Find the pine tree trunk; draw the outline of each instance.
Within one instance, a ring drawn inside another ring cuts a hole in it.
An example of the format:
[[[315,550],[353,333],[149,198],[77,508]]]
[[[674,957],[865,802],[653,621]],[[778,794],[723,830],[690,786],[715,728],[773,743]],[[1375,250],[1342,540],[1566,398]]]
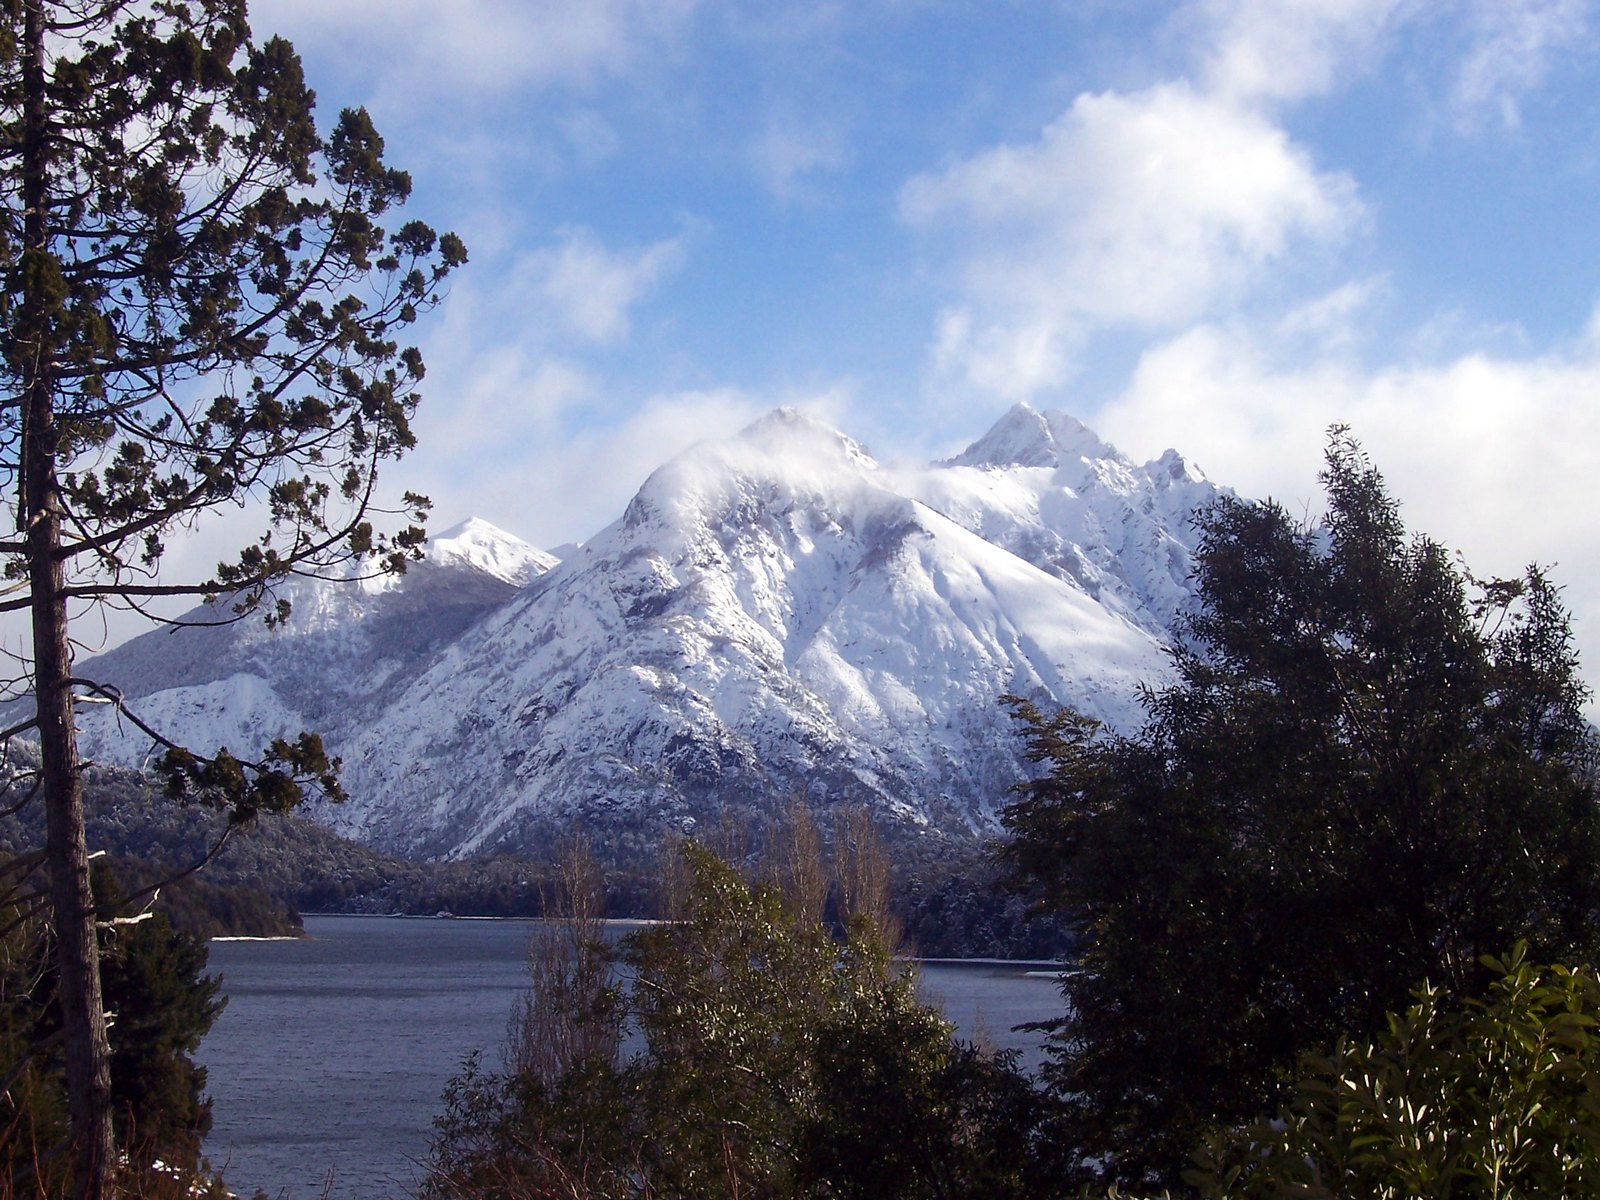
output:
[[[64,1042],[74,1171],[73,1195],[84,1200],[105,1200],[114,1194],[115,1153],[111,1117],[109,1058],[76,740],[64,571],[61,555],[61,515],[57,463],[55,307],[60,301],[49,294],[52,273],[43,269],[49,257],[49,145],[42,0],[28,0],[22,57],[24,91],[23,184],[25,207],[24,254],[32,257],[18,323],[21,335],[32,342],[23,398],[22,492],[19,505],[26,536],[32,604],[34,684],[41,755],[41,793],[46,813],[46,852]]]
[[[33,620],[38,727],[42,764],[42,793],[46,815],[46,851],[58,978],[58,995],[63,1025],[70,1124],[75,1160],[75,1196],[95,1200],[111,1196],[114,1158],[109,1069],[110,1054],[104,1010],[80,775],[78,771],[65,608],[61,595],[61,568],[51,549],[60,528],[54,515],[37,521],[29,537],[34,597]]]

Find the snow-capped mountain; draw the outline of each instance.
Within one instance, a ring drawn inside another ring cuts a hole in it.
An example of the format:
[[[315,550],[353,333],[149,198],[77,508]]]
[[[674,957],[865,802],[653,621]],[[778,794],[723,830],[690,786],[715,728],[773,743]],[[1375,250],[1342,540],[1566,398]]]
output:
[[[150,634],[95,662],[156,715],[241,748],[302,727],[320,727],[342,760],[350,803],[318,813],[339,829],[386,849],[437,857],[532,848],[571,823],[648,831],[713,818],[724,807],[864,802],[906,827],[986,830],[1024,764],[1000,697],[1008,691],[1081,708],[1117,725],[1135,719],[1137,685],[1165,677],[1164,637],[1187,596],[1191,512],[1217,490],[1173,454],[1138,468],[1070,418],[1018,407],[958,458],[917,471],[885,469],[846,436],[788,410],[774,413],[728,441],[701,444],[655,471],[618,519],[557,565],[472,521],[435,540],[427,560],[386,592],[324,595],[320,584],[303,628],[299,597],[288,635],[230,633],[225,651],[175,651],[187,634]],[[91,714],[84,727],[98,755],[128,760],[139,748]]]
[[[426,550],[426,561],[443,566],[464,566],[505,581],[519,588],[556,566],[559,560],[556,556],[535,548],[479,518],[471,518],[430,538]]]
[[[268,630],[258,616],[233,621],[226,601],[192,610],[179,626],[150,632],[85,663],[82,673],[139,701],[140,716],[153,716],[197,745],[260,746],[260,732],[311,728],[336,730],[380,700],[397,680],[408,680],[437,652],[486,614],[509,600],[521,586],[553,566],[557,560],[482,520],[470,520],[430,539],[421,561],[410,564],[404,575],[338,579],[292,577],[277,586],[273,596],[290,601],[290,616],[282,629]],[[94,753],[122,762],[128,759],[128,747],[106,737],[106,718],[88,715],[83,731]]]

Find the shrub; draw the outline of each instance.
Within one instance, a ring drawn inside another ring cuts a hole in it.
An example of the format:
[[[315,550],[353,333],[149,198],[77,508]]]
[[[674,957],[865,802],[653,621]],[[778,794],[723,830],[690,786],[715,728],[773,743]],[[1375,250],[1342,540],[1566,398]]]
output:
[[[1589,1197],[1600,1193],[1600,979],[1593,970],[1531,964],[1524,943],[1503,959],[1484,959],[1495,978],[1485,997],[1452,1005],[1437,987],[1424,986],[1404,1015],[1391,1015],[1384,1033],[1371,1042],[1341,1041],[1332,1056],[1307,1058],[1291,1103],[1272,1120],[1257,1122],[1235,1137],[1213,1139],[1190,1178],[1204,1197],[1231,1200],[1294,1196],[1309,1200],[1434,1198],[1456,1200]]]

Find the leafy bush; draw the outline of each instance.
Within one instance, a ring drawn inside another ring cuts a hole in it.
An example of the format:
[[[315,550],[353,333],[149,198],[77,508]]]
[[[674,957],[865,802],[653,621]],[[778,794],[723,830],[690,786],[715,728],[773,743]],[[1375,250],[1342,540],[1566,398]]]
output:
[[[1509,956],[1484,960],[1496,977],[1485,998],[1451,1006],[1439,988],[1425,985],[1405,1015],[1391,1015],[1386,1030],[1373,1042],[1342,1041],[1333,1055],[1307,1059],[1290,1104],[1274,1120],[1258,1122],[1233,1139],[1214,1138],[1191,1180],[1206,1198],[1252,1200],[1291,1196],[1322,1200],[1359,1196],[1377,1199],[1506,1200],[1522,1197],[1549,1200],[1600,1195],[1600,976],[1593,970],[1531,964],[1521,943]]]
[[[751,882],[702,847],[686,842],[666,870],[669,921],[630,934],[614,949],[576,924],[542,934],[532,949],[536,990],[516,1021],[507,1074],[489,1074],[475,1061],[447,1088],[424,1195],[492,1200],[537,1197],[982,1197],[993,1200],[1047,1195],[1049,1181],[1038,1169],[1046,1124],[1044,1102],[1012,1062],[954,1044],[949,1023],[916,999],[914,977],[892,955],[871,913],[882,913],[866,872],[854,868],[843,892],[853,898],[841,941],[823,925],[815,871],[790,872],[802,885],[788,896],[777,884]],[[593,969],[598,962],[615,963],[615,977]]]

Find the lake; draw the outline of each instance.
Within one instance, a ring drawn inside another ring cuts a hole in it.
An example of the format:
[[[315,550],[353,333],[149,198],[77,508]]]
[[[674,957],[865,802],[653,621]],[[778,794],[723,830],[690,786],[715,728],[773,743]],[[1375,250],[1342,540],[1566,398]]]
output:
[[[425,1157],[443,1086],[470,1052],[481,1051],[487,1068],[498,1069],[508,1018],[526,983],[523,956],[531,922],[307,915],[303,940],[212,942],[209,970],[222,974],[229,1003],[197,1055],[207,1068],[214,1123],[206,1152],[236,1194],[248,1198],[259,1189],[273,1200],[358,1199],[407,1196]],[[1055,1015],[1061,1005],[1054,981],[1029,964],[937,962],[922,966],[923,995],[941,1006],[964,1036],[982,1035],[999,1048],[1019,1048],[1030,1066],[1039,1061],[1039,1035],[1013,1032],[1014,1025]]]

